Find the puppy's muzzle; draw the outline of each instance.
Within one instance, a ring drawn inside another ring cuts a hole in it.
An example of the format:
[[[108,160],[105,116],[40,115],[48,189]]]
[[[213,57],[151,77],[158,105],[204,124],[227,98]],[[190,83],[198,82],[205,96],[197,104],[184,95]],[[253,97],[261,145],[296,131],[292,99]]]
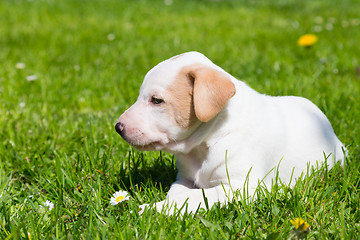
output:
[[[123,123],[119,122],[117,122],[115,126],[115,130],[116,130],[118,134],[124,138],[125,132],[125,128]]]

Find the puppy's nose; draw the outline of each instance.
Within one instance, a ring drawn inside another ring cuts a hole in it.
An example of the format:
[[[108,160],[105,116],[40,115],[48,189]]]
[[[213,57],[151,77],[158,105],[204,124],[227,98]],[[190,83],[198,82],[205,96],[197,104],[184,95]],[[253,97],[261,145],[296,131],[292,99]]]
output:
[[[118,131],[116,132],[122,136],[124,132],[124,124],[120,122],[117,122],[115,126],[115,130]]]

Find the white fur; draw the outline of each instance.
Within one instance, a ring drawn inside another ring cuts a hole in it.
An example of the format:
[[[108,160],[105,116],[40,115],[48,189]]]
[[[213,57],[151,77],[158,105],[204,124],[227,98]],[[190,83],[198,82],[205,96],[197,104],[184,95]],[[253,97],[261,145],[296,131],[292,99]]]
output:
[[[264,180],[265,186],[270,186],[274,173],[273,169],[279,165],[279,177],[283,182],[288,183],[301,175],[307,168],[308,163],[314,165],[316,161],[324,162],[324,155],[331,155],[327,165],[332,166],[334,161],[343,159],[343,145],[336,136],[328,119],[314,104],[305,98],[292,96],[274,97],[260,94],[232,76],[214,64],[202,54],[195,52],[189,52],[162,62],[149,71],[145,77],[139,96],[135,104],[122,115],[119,120],[126,131],[126,140],[140,150],[163,150],[176,154],[178,173],[177,180],[172,185],[165,200],[156,204],[157,211],[161,211],[164,205],[168,205],[180,207],[186,202],[188,211],[193,212],[199,207],[205,207],[203,190],[210,207],[216,202],[224,203],[231,198],[230,185],[234,190],[243,188],[247,175],[250,171],[248,184],[250,195],[256,189],[259,180]],[[236,93],[216,116],[208,122],[197,122],[191,129],[185,129],[178,126],[169,118],[169,114],[160,107],[152,105],[150,100],[152,96],[162,97],[182,67],[190,65],[195,63],[200,63],[225,73],[236,86]],[[170,206],[168,213],[172,214],[175,208]],[[227,168],[231,182],[228,181]],[[227,167],[224,160],[227,159]]]

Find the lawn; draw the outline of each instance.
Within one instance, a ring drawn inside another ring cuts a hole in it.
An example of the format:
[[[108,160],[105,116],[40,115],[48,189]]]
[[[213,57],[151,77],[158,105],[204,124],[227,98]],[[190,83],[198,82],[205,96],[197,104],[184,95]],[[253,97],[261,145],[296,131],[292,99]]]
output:
[[[88,1],[64,0],[0,0],[0,239],[236,239],[240,238],[261,239],[286,239],[296,236],[290,219],[301,218],[311,226],[306,237],[313,239],[360,239],[360,130],[359,126],[360,112],[360,2],[356,0],[334,0],[222,1],[140,0],[128,1],[118,0]],[[113,129],[119,115],[136,100],[142,80],[147,71],[159,62],[177,54],[192,50],[200,51],[237,78],[243,80],[259,92],[271,95],[296,95],[308,98],[321,108],[328,117],[338,136],[350,151],[344,167],[338,165],[330,170],[323,168],[315,170],[313,175],[299,182],[291,189],[285,186],[274,187],[268,191],[261,188],[254,202],[232,201],[227,207],[215,206],[208,211],[200,211],[194,215],[168,217],[147,209],[141,217],[137,212],[139,205],[164,199],[171,183],[176,177],[175,159],[172,155],[161,152],[139,152],[131,148]],[[314,33],[319,39],[311,48],[297,46],[297,38],[306,33]],[[128,191],[131,196],[130,200],[114,206],[110,205],[112,194],[121,189]],[[51,210],[44,202],[51,201],[54,205]]]

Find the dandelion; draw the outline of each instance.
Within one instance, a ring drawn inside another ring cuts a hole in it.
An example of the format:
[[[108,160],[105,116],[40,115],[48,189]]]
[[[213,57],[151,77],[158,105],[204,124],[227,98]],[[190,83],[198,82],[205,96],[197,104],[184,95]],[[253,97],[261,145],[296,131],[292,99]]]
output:
[[[297,44],[302,47],[310,47],[317,42],[318,39],[317,36],[316,36],[312,34],[306,34],[302,36],[298,39]]]
[[[24,108],[26,104],[24,103],[26,102],[20,102],[19,105],[20,108]]]
[[[113,41],[115,38],[115,34],[111,33],[110,32],[107,36],[107,38],[109,41]]]
[[[74,68],[75,71],[80,71],[81,68],[80,65],[75,65]]]
[[[164,0],[164,4],[168,6],[172,5],[173,4],[173,0]]]
[[[54,205],[51,201],[47,200],[46,201],[44,204],[44,207],[41,205],[40,206],[41,208],[47,207],[50,212],[54,207]]]
[[[25,63],[19,62],[20,63],[16,63],[15,67],[17,68],[15,69],[25,69],[26,66]]]
[[[300,24],[298,21],[294,21],[292,24],[292,27],[295,29],[299,28]]]
[[[345,28],[349,27],[349,21],[345,20],[344,19],[341,23],[341,25],[344,29]]]
[[[129,195],[126,191],[118,191],[114,193],[110,200],[111,205],[116,205],[121,202],[128,200],[129,200],[130,196]]]
[[[334,28],[332,23],[327,23],[325,27],[327,29],[325,30],[332,31],[333,29]]]
[[[298,238],[299,239],[305,238],[309,232],[310,225],[307,222],[300,218],[297,218],[293,220],[290,220],[291,223],[294,227],[294,236]]]
[[[29,81],[33,81],[37,80],[37,76],[35,75],[30,75],[26,77],[26,80]]]
[[[332,24],[336,23],[337,19],[333,17],[329,17],[331,18],[328,18],[328,23],[332,23]]]
[[[360,24],[360,19],[351,19],[350,22],[352,26],[359,26]]]
[[[313,28],[314,32],[321,32],[322,30],[322,26],[318,25],[315,25]]]
[[[319,16],[316,16],[314,20],[317,24],[322,24],[323,22],[323,17]]]

